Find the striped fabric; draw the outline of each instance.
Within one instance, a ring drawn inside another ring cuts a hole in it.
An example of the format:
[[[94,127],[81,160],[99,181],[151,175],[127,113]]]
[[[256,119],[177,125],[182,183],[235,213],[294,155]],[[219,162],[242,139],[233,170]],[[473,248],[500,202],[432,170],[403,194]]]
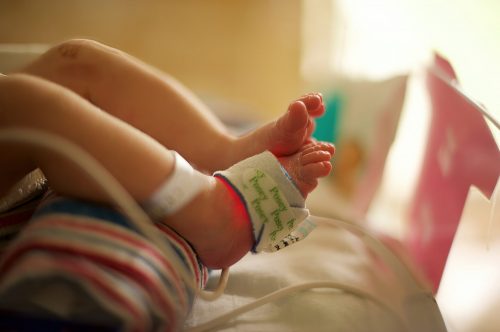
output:
[[[172,265],[152,243],[135,229],[122,214],[110,208],[91,203],[68,199],[51,197],[41,205],[30,221],[4,252],[0,262],[0,313],[14,310],[16,315],[20,315],[24,324],[31,319],[39,331],[42,323],[53,324],[54,320],[60,322],[60,327],[52,330],[65,330],[69,324],[93,325],[92,330],[148,331],[175,331],[180,329],[193,303],[194,294],[184,283]],[[200,288],[204,287],[208,278],[208,271],[200,262],[189,244],[175,232],[166,226],[161,225],[157,228],[164,234],[165,241],[172,247]],[[18,327],[15,320],[11,320],[10,325],[1,327]]]
[[[39,201],[35,201],[23,205],[12,211],[7,212],[0,215],[0,254],[4,251],[7,246],[11,241],[20,231],[28,222],[33,214],[39,203]]]

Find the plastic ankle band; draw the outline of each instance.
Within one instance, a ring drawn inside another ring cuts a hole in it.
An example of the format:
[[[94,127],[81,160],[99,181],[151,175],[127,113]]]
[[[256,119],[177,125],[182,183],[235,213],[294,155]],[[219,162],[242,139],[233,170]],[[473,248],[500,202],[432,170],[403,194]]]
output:
[[[174,169],[170,176],[143,206],[145,210],[153,220],[159,221],[170,215],[175,213],[191,201],[194,197],[200,193],[207,184],[207,177],[193,168],[182,156],[175,151],[172,151],[175,159]]]
[[[299,224],[297,228],[284,238],[273,245],[272,251],[277,251],[284,248],[289,246],[305,238],[310,232],[316,228],[316,224],[309,219],[305,219],[302,223]]]
[[[273,154],[267,151],[244,160],[223,171],[217,172],[213,175],[226,179],[240,196],[244,202],[252,223],[254,239],[253,252],[268,251],[276,251],[298,241],[307,235],[306,227],[299,233],[292,232],[309,216],[309,212],[305,207],[305,200],[286,172]]]

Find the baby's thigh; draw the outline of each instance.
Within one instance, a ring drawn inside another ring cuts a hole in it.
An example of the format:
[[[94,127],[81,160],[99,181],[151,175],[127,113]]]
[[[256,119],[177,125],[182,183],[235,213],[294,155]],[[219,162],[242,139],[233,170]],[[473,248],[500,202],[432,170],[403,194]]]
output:
[[[30,157],[29,149],[25,145],[7,138],[4,134],[5,130],[14,126],[11,119],[16,112],[27,113],[23,105],[25,100],[29,100],[36,89],[27,82],[6,76],[0,75],[0,171],[0,198],[17,182],[36,167]],[[26,115],[22,116],[18,115],[21,120],[26,119]],[[16,127],[22,126],[22,123],[17,123]]]
[[[74,134],[91,130],[84,126],[84,120],[97,116],[89,109],[94,107],[83,99],[66,88],[39,77],[25,74],[14,74],[7,76],[0,76],[0,170],[0,196],[11,186],[25,175],[39,166],[40,156],[49,156],[48,151],[35,144],[28,144],[12,137],[12,133],[7,136],[6,129],[34,129],[45,132],[59,133],[60,136],[66,137],[65,131]]]

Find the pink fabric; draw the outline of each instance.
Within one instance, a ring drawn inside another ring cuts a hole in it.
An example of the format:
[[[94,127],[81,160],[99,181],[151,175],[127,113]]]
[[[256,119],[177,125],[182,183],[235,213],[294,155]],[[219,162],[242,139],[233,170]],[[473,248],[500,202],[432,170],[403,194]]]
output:
[[[456,81],[456,76],[450,64],[443,58],[436,56],[434,66],[428,70],[427,85],[432,104],[432,120],[424,160],[419,181],[410,211],[410,229],[407,240],[411,254],[437,290],[455,233],[458,225],[470,186],[475,185],[485,196],[490,197],[500,173],[500,154],[491,132],[478,108],[447,82]]]

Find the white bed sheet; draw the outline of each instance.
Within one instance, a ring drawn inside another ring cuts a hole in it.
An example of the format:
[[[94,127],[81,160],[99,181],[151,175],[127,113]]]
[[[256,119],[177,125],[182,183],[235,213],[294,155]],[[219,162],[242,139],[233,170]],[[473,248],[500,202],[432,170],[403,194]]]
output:
[[[187,322],[187,326],[195,326],[281,288],[309,281],[327,280],[345,283],[364,290],[390,303],[393,310],[399,311],[404,293],[402,286],[388,268],[371,253],[359,238],[345,230],[328,226],[319,226],[305,240],[274,254],[249,254],[231,268],[228,285],[224,295],[215,302],[196,301],[192,312]],[[401,331],[401,326],[392,313],[369,300],[333,290],[309,290],[289,296],[245,314],[214,331],[288,331],[385,331]],[[214,285],[218,275],[214,274],[209,283],[209,287]]]

